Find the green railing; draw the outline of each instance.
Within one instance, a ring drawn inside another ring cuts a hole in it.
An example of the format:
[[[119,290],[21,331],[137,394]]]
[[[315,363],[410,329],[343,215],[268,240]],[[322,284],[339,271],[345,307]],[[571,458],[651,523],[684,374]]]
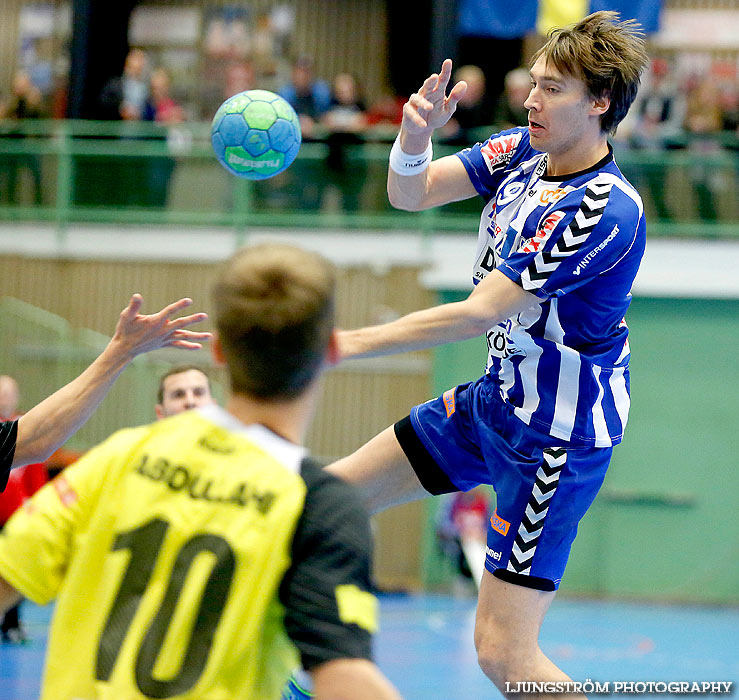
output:
[[[228,227],[241,231],[263,226],[389,230],[410,229],[428,232],[468,232],[477,230],[481,202],[475,199],[416,214],[391,209],[384,189],[391,134],[386,130],[369,134],[361,144],[337,146],[329,138],[304,143],[294,164],[284,173],[267,181],[254,182],[230,176],[216,161],[210,146],[208,123],[190,123],[168,127],[152,123],[28,120],[0,122],[0,221],[50,222],[62,230],[75,223],[139,224]],[[648,216],[650,236],[734,238],[739,234],[739,142],[735,135],[725,135],[709,143],[684,141],[661,151],[636,150],[617,145],[618,163],[642,194]],[[458,147],[437,143],[436,156],[454,152]]]

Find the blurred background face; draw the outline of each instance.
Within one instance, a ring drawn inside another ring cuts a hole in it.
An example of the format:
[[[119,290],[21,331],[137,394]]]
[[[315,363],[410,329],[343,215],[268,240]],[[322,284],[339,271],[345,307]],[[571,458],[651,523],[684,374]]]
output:
[[[292,74],[292,81],[295,88],[298,92],[309,90],[312,82],[312,70],[309,64],[304,62],[299,62],[293,67]]]
[[[505,85],[505,92],[511,105],[522,107],[528,96],[531,89],[531,79],[528,73],[525,69],[515,69],[506,76]]]
[[[175,415],[187,410],[214,403],[211,393],[208,379],[204,373],[194,368],[165,378],[164,382],[162,403],[155,407],[157,418],[160,419]]]
[[[17,383],[13,378],[7,375],[0,375],[0,417],[8,418],[14,415],[17,411],[19,400],[19,391]]]
[[[233,63],[227,67],[226,72],[224,94],[228,97],[247,90],[254,88],[256,83],[255,71],[253,65],[247,62]]]
[[[13,94],[20,97],[27,95],[32,88],[32,84],[29,75],[24,72],[19,72],[13,77],[12,90]]]
[[[337,75],[334,80],[334,91],[336,99],[343,104],[350,104],[356,101],[358,96],[355,80],[352,75],[345,73]]]
[[[474,105],[481,101],[484,96],[486,84],[484,73],[478,66],[472,65],[466,65],[459,68],[455,73],[454,78],[454,82],[465,81],[467,84],[467,89],[460,101],[463,104]]]
[[[143,50],[134,49],[129,52],[126,58],[124,68],[124,73],[128,76],[135,78],[139,78],[143,76],[147,67],[147,57]]]

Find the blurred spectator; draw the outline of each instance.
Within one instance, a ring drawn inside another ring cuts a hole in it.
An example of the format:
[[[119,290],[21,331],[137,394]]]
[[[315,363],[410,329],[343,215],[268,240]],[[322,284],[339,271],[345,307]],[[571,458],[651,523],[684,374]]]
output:
[[[230,59],[225,61],[213,59],[208,59],[205,66],[205,72],[201,81],[202,88],[201,95],[201,116],[205,121],[210,121],[221,104],[230,97],[244,91],[257,88],[257,82],[254,64],[249,58],[241,60]]]
[[[467,146],[481,138],[476,132],[482,127],[493,125],[494,121],[486,101],[486,85],[484,72],[477,66],[473,65],[465,65],[456,70],[452,84],[462,81],[467,82],[467,89],[457,105],[454,115],[441,130],[441,134],[446,142]]]
[[[737,73],[737,64],[728,60],[717,60],[712,64],[711,74],[719,91],[720,97],[722,131],[736,131],[739,127],[739,77]]]
[[[144,120],[156,122],[160,124],[173,125],[181,123],[185,120],[184,110],[174,99],[170,93],[171,82],[168,72],[163,68],[157,68],[151,73],[148,99],[142,116]],[[146,170],[147,188],[145,194],[145,203],[150,206],[161,207],[165,206],[168,198],[170,184],[176,160],[168,155],[163,156],[152,156],[147,159]]]
[[[350,73],[341,73],[334,78],[330,101],[330,107],[323,116],[323,123],[332,133],[360,133],[364,131],[367,125],[366,112],[366,107],[355,78]]]
[[[719,217],[715,201],[717,193],[726,186],[725,175],[721,170],[714,167],[707,159],[721,151],[721,142],[716,138],[722,129],[722,109],[720,92],[711,76],[706,76],[693,86],[688,95],[685,119],[685,129],[689,137],[689,149],[700,157],[695,158],[689,172],[692,180],[696,196],[699,219],[713,221]]]
[[[280,88],[277,92],[292,105],[299,117],[304,138],[309,139],[313,137],[316,125],[331,104],[331,89],[325,81],[315,78],[313,72],[313,60],[307,56],[301,56],[293,63],[290,82]]]
[[[302,56],[293,63],[290,81],[276,91],[292,105],[299,117],[303,141],[309,141],[315,138],[318,124],[331,105],[331,90],[327,83],[314,77],[313,72],[313,62],[310,57]],[[298,158],[282,178],[271,181],[275,188],[282,185],[282,192],[290,198],[290,206],[303,210],[318,210],[322,203],[324,179],[317,174],[315,164]]]
[[[150,79],[149,96],[144,107],[142,119],[170,124],[184,122],[184,112],[182,108],[173,98],[170,93],[171,83],[169,75],[164,68],[157,68],[152,73]]]
[[[6,191],[8,203],[20,203],[20,178],[25,170],[30,173],[33,185],[33,202],[39,206],[42,202],[41,179],[41,164],[39,156],[34,154],[16,153],[2,156],[0,170],[0,191]],[[21,71],[16,73],[13,79],[10,95],[0,103],[0,119],[18,120],[29,119],[39,119],[46,116],[40,91],[33,83],[28,73]],[[3,131],[3,137],[17,139],[25,138],[21,128]]]
[[[253,62],[249,59],[232,63],[227,66],[225,73],[225,82],[221,102],[230,97],[241,92],[256,88],[256,74]]]
[[[47,473],[43,464],[30,464],[11,471],[6,488],[0,494],[0,530],[15,511],[47,481]],[[0,375],[0,420],[13,420],[19,417],[18,409],[20,397],[19,387],[15,379],[7,375]],[[17,644],[25,642],[27,638],[20,616],[21,602],[7,611],[0,624],[0,637],[3,642]]]
[[[12,82],[11,95],[0,103],[0,118],[7,119],[22,119],[26,118],[35,119],[44,117],[43,101],[41,92],[32,82],[29,74],[23,71],[19,71],[15,75]]]
[[[75,203],[87,205],[136,207],[163,206],[166,202],[167,178],[163,180],[162,167],[155,157],[133,155],[105,157],[105,168],[100,168],[101,158],[96,156],[76,156]],[[110,79],[103,88],[99,101],[99,118],[106,120],[122,120],[128,122],[153,121],[156,112],[151,102],[150,67],[148,55],[141,48],[132,48],[127,54],[121,76]],[[129,141],[144,138],[138,130],[132,130],[132,134],[120,139]],[[101,177],[109,178],[110,184],[102,186]]]
[[[344,211],[356,211],[359,207],[359,200],[366,176],[366,164],[364,159],[356,159],[349,163],[351,147],[363,143],[363,135],[367,128],[366,109],[355,78],[351,74],[341,73],[336,76],[333,82],[330,109],[322,116],[322,124],[328,129],[327,142],[329,148],[326,162],[328,187],[327,192],[339,191],[341,199],[341,206]]]
[[[146,105],[149,95],[148,56],[143,50],[136,48],[130,50],[126,57],[122,75],[112,79],[107,82],[100,96],[100,118],[111,120],[136,120],[143,119]]]
[[[520,67],[507,72],[504,81],[504,90],[497,102],[494,121],[496,126],[502,129],[528,125],[528,110],[523,107],[531,89],[531,78],[527,69]]]
[[[485,557],[484,552],[487,533],[487,526],[491,507],[489,494],[483,486],[466,492],[457,492],[444,497],[437,515],[436,530],[437,542],[441,550],[452,562],[455,566],[458,576],[479,586]],[[470,562],[479,570],[473,571],[470,567]],[[467,552],[472,556],[468,559]]]
[[[278,57],[277,40],[270,15],[265,12],[261,12],[257,16],[252,38],[252,49],[251,54],[257,74],[260,76],[260,80],[270,80],[277,72]]]
[[[628,127],[630,131],[629,137],[632,145],[640,149],[655,152],[681,147],[683,125],[686,107],[685,98],[673,76],[668,62],[661,58],[656,58],[651,61],[650,71],[639,91]],[[669,220],[673,218],[666,199],[667,183],[669,171],[661,160],[646,163],[631,176],[638,180],[643,180],[649,193],[658,218],[662,220]]]

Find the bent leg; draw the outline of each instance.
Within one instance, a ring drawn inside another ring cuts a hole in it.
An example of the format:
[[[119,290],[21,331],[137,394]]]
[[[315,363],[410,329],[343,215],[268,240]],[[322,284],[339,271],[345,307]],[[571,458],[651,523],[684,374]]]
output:
[[[535,697],[535,695],[515,693],[518,683],[524,681],[543,682],[568,681],[572,680],[552,662],[541,650],[538,643],[539,631],[545,615],[556,592],[541,591],[500,580],[485,569],[479,593],[475,631],[475,643],[481,668],[506,697],[514,697],[518,700]],[[579,694],[568,694],[567,698],[585,698]],[[547,693],[549,700],[558,696]]]
[[[391,506],[426,497],[430,494],[424,489],[396,437],[394,427],[390,426],[352,454],[327,466],[327,470],[337,476],[357,486],[361,491],[371,513],[375,513]]]

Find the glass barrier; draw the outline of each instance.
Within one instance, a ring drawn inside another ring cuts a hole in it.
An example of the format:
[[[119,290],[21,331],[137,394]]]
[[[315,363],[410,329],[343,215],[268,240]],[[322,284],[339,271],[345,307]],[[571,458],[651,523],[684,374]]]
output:
[[[481,206],[477,198],[420,213],[401,212],[389,206],[385,190],[388,154],[395,130],[372,131],[355,144],[326,135],[321,139],[304,143],[295,162],[287,171],[269,180],[256,182],[234,177],[218,164],[211,149],[208,123],[193,123],[165,126],[149,122],[25,121],[0,121],[0,220],[52,222],[61,227],[79,222],[221,226],[243,229],[254,226],[314,227],[352,229],[447,231],[477,231]],[[650,235],[726,238],[738,236],[739,210],[739,140],[734,133],[707,139],[685,139],[660,150],[635,149],[617,143],[617,160],[624,173],[641,192],[648,218]],[[456,152],[459,146],[435,142],[435,157]],[[483,140],[491,131],[485,128],[475,135]]]

